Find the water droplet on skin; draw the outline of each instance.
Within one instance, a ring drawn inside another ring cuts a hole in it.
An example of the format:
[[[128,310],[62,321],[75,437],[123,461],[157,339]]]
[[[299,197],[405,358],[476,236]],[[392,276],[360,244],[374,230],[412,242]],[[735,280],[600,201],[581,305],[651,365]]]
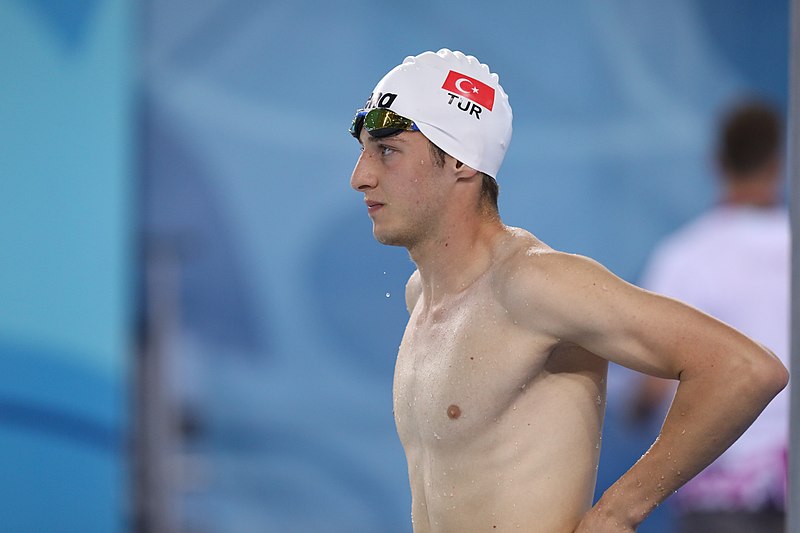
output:
[[[681,433],[681,435],[683,435],[687,432],[686,431],[684,428]]]
[[[601,405],[602,403],[602,399],[600,395],[598,395],[596,401],[597,405]]]
[[[513,405],[512,409],[515,410],[517,409],[517,406],[515,405]]]
[[[435,432],[434,431],[433,436],[438,440],[439,440],[442,438]]]

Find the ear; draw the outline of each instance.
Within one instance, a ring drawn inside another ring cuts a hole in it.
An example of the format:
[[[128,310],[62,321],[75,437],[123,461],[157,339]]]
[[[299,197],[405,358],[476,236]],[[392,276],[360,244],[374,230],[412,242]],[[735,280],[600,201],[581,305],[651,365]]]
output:
[[[461,180],[468,180],[474,177],[480,173],[471,167],[458,160],[454,160],[454,172],[456,179]]]

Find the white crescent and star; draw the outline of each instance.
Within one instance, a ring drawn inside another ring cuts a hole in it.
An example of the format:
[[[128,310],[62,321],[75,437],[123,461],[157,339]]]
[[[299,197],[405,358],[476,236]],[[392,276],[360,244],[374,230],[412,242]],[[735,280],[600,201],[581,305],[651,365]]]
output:
[[[455,85],[458,90],[463,93],[467,94],[471,92],[476,94],[479,93],[479,89],[476,87],[474,85],[469,79],[465,78],[460,78],[455,81]],[[461,84],[465,82],[469,83],[473,87],[470,89],[464,89]]]

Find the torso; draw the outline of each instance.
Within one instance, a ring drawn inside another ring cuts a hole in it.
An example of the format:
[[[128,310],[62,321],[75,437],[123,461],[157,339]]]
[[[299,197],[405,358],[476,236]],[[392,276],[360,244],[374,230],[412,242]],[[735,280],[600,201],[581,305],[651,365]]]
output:
[[[529,236],[516,235],[503,245],[489,270],[462,292],[452,296],[435,308],[426,304],[422,295],[414,306],[397,358],[394,381],[394,411],[398,432],[406,452],[412,495],[412,514],[415,532],[510,531],[571,532],[591,504],[600,449],[600,438],[605,400],[605,361],[574,344],[567,343],[534,328],[521,326],[514,312],[509,312],[502,295],[516,260],[531,260],[525,250],[539,242]]]

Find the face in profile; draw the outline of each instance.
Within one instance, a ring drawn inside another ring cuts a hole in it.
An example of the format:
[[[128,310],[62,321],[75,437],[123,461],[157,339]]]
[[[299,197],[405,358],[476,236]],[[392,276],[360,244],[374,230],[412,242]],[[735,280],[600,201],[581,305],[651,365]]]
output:
[[[361,130],[359,138],[361,153],[351,176],[351,188],[363,193],[369,215],[373,222],[373,234],[378,241],[384,244],[413,248],[437,223],[437,215],[446,198],[442,175],[443,168],[434,164],[431,154],[429,141],[419,132],[404,131],[387,137],[373,137],[365,130]]]

